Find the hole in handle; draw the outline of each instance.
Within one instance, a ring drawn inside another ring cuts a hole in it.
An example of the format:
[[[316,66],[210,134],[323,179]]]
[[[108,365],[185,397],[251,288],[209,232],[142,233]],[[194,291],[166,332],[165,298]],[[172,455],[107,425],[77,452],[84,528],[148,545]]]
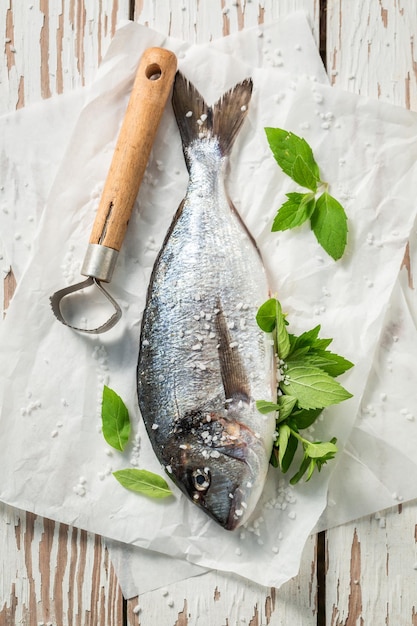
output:
[[[160,67],[157,63],[152,63],[152,64],[146,67],[145,74],[148,79],[153,81],[157,80],[161,77],[162,73],[162,71]]]

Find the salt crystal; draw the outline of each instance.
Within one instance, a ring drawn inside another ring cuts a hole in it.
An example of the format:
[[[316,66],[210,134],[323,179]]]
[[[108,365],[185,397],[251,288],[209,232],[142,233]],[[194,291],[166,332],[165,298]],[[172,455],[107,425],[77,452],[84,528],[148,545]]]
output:
[[[191,110],[187,112],[185,116],[188,118],[192,117],[193,113]]]

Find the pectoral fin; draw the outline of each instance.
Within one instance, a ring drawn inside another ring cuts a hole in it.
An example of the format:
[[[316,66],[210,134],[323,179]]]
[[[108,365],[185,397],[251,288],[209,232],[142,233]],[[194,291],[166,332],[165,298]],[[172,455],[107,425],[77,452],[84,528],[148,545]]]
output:
[[[219,299],[216,305],[219,311],[216,316],[216,331],[218,338],[218,351],[220,363],[220,370],[226,399],[231,399],[236,398],[249,401],[250,395],[250,387],[248,378],[239,353],[238,347],[234,345],[221,304]]]

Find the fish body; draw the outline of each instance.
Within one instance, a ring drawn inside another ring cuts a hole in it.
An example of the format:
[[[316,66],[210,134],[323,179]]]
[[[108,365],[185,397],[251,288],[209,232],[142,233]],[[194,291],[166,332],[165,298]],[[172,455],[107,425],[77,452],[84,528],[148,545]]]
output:
[[[264,484],[273,442],[275,423],[273,414],[261,415],[254,404],[257,399],[273,399],[275,384],[272,346],[256,322],[256,310],[268,297],[268,284],[259,251],[231,202],[225,188],[225,171],[228,155],[245,116],[252,89],[252,81],[245,81],[228,92],[212,107],[208,106],[195,88],[178,72],[173,90],[173,107],[181,135],[189,179],[186,195],[174,218],[153,268],[142,323],[137,374],[139,407],[155,453],[171,477],[187,496],[226,529],[233,529],[246,522],[256,505]]]

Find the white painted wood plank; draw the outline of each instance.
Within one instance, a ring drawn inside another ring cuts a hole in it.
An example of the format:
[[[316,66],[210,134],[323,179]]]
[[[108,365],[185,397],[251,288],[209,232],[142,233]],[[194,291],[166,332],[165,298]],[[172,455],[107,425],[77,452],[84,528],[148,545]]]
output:
[[[413,0],[332,0],[327,3],[327,52],[328,68],[333,83],[350,91],[378,98],[384,101],[417,110],[417,3]]]
[[[106,550],[100,537],[29,514],[17,511],[0,503],[0,545],[1,563],[0,626],[51,624],[58,626],[120,626],[123,622],[123,598]]]
[[[270,624],[268,626],[316,626],[317,622],[316,591],[316,538],[310,538],[305,547],[303,557],[304,566],[299,575],[278,590],[267,588],[214,571],[153,592],[146,593],[128,602],[128,626],[154,626],[160,624],[166,626],[217,626],[222,625],[233,626]]]
[[[416,525],[417,517],[415,504],[409,503],[372,516],[352,524],[344,525],[328,533],[328,572],[334,572],[334,585],[329,586],[329,575],[327,586],[328,598],[327,602],[328,624],[335,626],[363,624],[392,624],[396,626],[417,624],[417,568]]]
[[[350,626],[373,624],[417,625],[417,602],[415,592],[417,581],[416,523],[417,517],[417,503],[413,502],[327,531],[326,622],[329,626]],[[417,5],[414,0],[336,0],[328,2],[327,23],[327,66],[333,84],[344,89],[394,104],[417,110],[417,82],[415,40],[417,29]]]
[[[0,4],[0,22],[4,36],[3,61],[0,65],[0,114],[4,113],[51,96],[90,83],[113,35],[118,21],[129,17],[129,0],[101,0],[97,1],[85,0],[41,0],[37,3],[3,0]]]
[[[309,18],[317,43],[319,39],[319,0],[265,0],[261,1],[249,0],[204,0],[199,2],[195,0],[136,0],[135,7],[135,19],[141,23],[162,32],[178,38],[198,43],[206,42],[216,38],[237,32],[245,27],[254,27],[261,23],[265,23],[297,11],[304,11]]]

